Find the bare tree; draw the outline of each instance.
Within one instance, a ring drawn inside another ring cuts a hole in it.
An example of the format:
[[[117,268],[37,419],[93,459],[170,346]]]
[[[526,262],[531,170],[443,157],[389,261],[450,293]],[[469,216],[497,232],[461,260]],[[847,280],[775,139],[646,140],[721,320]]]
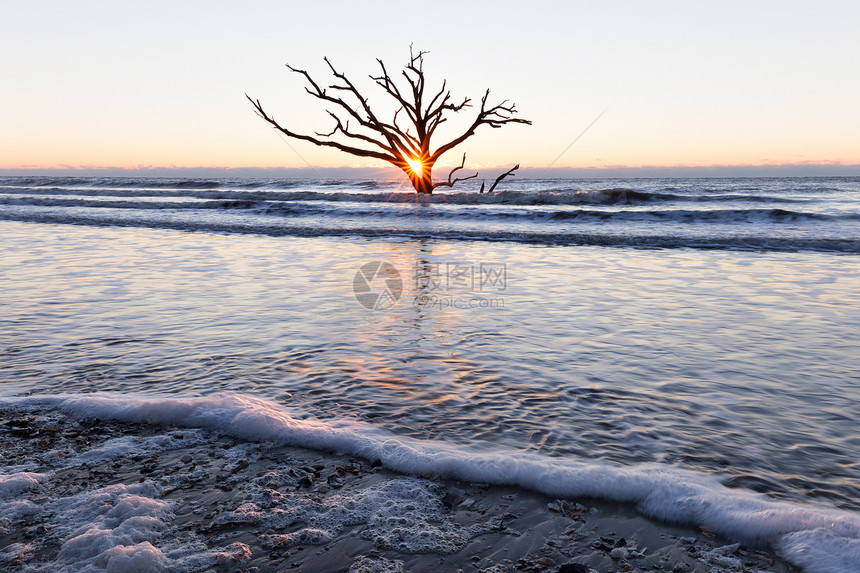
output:
[[[327,111],[336,124],[329,133],[301,134],[281,125],[264,110],[261,103],[246,94],[259,116],[288,137],[310,142],[318,146],[331,147],[356,156],[379,159],[395,165],[407,175],[417,192],[429,194],[438,186],[451,187],[458,182],[477,177],[478,173],[465,177],[453,177],[465,164],[465,153],[460,165],[452,170],[446,180],[434,182],[432,178],[433,167],[442,155],[467,140],[482,125],[498,128],[511,122],[531,125],[531,121],[515,117],[516,111],[515,104],[504,101],[495,105],[488,104],[489,89],[480,100],[480,109],[471,124],[458,136],[432,150],[431,140],[439,126],[447,120],[446,115],[456,113],[472,106],[472,99],[453,100],[445,80],[438,92],[432,92],[432,98],[425,95],[426,82],[423,67],[425,50],[415,54],[410,45],[410,60],[401,73],[407,85],[402,88],[395,83],[382,60],[377,59],[381,71],[380,75],[370,77],[394,101],[396,110],[389,122],[383,121],[372,109],[367,99],[346,76],[332,65],[328,58],[323,58],[335,79],[331,85],[323,87],[306,71],[287,66],[293,72],[303,75],[307,82],[306,92],[329,105]]]

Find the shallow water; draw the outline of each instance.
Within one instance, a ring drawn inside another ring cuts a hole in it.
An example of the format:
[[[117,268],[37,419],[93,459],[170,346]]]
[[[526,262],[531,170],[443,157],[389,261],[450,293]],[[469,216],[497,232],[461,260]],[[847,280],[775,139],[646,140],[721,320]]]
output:
[[[512,242],[495,243],[209,234],[167,230],[72,226],[0,221],[4,255],[0,264],[0,376],[5,394],[109,391],[157,396],[230,391],[267,398],[316,418],[356,418],[401,435],[456,444],[488,444],[565,459],[606,460],[627,465],[651,461],[726,475],[725,483],[795,500],[814,500],[853,510],[860,507],[860,439],[855,432],[860,416],[860,258],[831,254],[535,246]],[[403,293],[391,308],[367,309],[356,299],[354,278],[362,263],[387,260],[401,276]],[[503,268],[484,283],[474,279]]]

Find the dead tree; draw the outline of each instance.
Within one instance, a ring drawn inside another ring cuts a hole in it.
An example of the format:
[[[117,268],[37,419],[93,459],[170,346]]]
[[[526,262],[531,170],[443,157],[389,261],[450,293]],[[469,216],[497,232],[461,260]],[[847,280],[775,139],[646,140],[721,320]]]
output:
[[[381,59],[377,59],[381,71],[380,75],[370,77],[395,103],[396,110],[390,121],[383,121],[372,109],[367,99],[344,74],[336,69],[327,58],[323,58],[335,79],[334,83],[323,88],[307,71],[287,66],[291,71],[302,75],[307,82],[306,93],[327,103],[327,111],[336,124],[330,132],[311,135],[297,133],[277,122],[274,117],[265,112],[260,101],[246,95],[259,116],[288,137],[310,142],[318,146],[334,148],[352,155],[385,161],[401,169],[408,177],[417,193],[428,194],[438,187],[453,187],[457,182],[477,177],[478,173],[465,177],[454,177],[455,173],[465,167],[465,154],[460,165],[451,171],[446,180],[434,182],[432,178],[433,167],[442,155],[467,140],[484,124],[495,129],[512,122],[531,125],[531,121],[515,117],[516,111],[515,104],[504,101],[495,105],[488,104],[489,89],[480,100],[480,109],[471,124],[458,136],[434,149],[430,145],[438,126],[447,121],[447,115],[459,112],[472,106],[472,99],[454,100],[444,80],[440,91],[425,95],[424,50],[415,54],[410,45],[410,60],[401,73],[407,85],[398,87]]]

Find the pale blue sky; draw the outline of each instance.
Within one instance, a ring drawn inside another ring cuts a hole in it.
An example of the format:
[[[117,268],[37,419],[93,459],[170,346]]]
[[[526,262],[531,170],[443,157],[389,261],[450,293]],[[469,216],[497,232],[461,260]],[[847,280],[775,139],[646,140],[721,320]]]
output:
[[[609,110],[558,162],[557,166],[750,164],[820,162],[860,163],[860,33],[860,2],[770,2],[443,2],[406,5],[390,2],[149,1],[145,2],[0,0],[3,88],[0,92],[0,168],[74,166],[304,166],[305,162],[252,112],[242,93],[258,96],[279,120],[306,131],[331,129],[318,102],[304,95],[302,80],[284,69],[285,62],[325,75],[324,55],[374,94],[366,78],[380,56],[393,68],[405,62],[409,43],[429,52],[425,68],[432,83],[447,78],[454,94],[478,97],[487,86],[495,97],[511,99],[534,125],[484,130],[462,147],[475,167],[516,163],[538,168],[549,164],[598,113]],[[368,165],[366,161],[294,141],[293,148],[313,166]],[[453,151],[445,160],[459,162],[460,152]]]

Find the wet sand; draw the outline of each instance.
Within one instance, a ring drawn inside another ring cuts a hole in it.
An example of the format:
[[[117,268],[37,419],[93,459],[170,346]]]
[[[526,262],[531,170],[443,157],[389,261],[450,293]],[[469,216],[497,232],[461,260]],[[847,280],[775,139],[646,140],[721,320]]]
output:
[[[768,549],[738,546],[707,531],[654,522],[628,506],[591,499],[559,500],[522,489],[461,482],[434,475],[405,476],[358,458],[266,443],[253,443],[198,430],[116,422],[77,421],[55,412],[40,413],[0,410],[0,474],[21,476],[8,482],[0,501],[0,564],[5,570],[70,571],[82,563],[100,570],[118,570],[135,562],[141,571],[297,571],[304,572],[485,571],[560,571],[568,573],[630,571],[748,572],[765,571],[797,572]],[[121,534],[146,512],[120,512],[129,499],[158,510],[145,515],[159,523],[126,537]],[[75,519],[68,507],[86,507],[86,503],[100,503],[99,516],[65,527],[58,518]],[[81,546],[81,531],[98,531],[99,542]]]

